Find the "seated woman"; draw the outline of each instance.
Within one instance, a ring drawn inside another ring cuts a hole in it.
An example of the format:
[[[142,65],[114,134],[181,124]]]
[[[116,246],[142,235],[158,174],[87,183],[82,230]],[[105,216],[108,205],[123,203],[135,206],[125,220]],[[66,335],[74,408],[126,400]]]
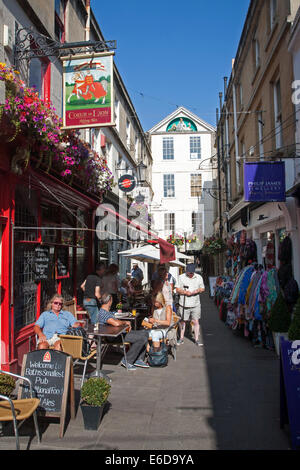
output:
[[[156,328],[149,330],[149,336],[152,340],[152,344],[155,351],[159,350],[160,346],[160,340],[166,337],[166,332],[168,328],[172,323],[172,308],[166,304],[163,294],[160,291],[156,296],[154,300],[154,308],[152,317],[148,318],[148,322],[152,324]],[[172,329],[168,334],[169,340],[169,333],[172,337]],[[150,346],[148,343],[147,351],[149,351]]]
[[[155,299],[158,293],[162,291],[163,285],[163,281],[159,280],[155,280],[152,284],[152,288],[149,293],[145,296],[145,302],[148,308],[148,311],[151,316],[153,315]]]

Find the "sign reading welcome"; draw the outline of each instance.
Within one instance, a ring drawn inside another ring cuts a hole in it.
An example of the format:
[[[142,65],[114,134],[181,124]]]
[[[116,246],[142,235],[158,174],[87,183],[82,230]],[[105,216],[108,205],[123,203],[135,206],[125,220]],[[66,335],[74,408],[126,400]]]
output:
[[[250,202],[252,201],[257,202],[262,202],[285,201],[285,166],[284,162],[276,162],[272,163],[268,162],[262,162],[248,163],[248,162],[244,164],[244,185],[245,201]]]

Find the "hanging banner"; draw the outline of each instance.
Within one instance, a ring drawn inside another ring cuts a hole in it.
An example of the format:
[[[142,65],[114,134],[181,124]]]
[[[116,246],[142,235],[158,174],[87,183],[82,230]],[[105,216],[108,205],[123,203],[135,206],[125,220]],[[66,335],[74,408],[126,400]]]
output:
[[[108,53],[80,55],[82,56],[63,57],[63,129],[73,128],[91,128],[114,125],[113,96],[113,52]]]
[[[285,184],[285,166],[284,162],[276,162],[272,163],[268,162],[262,162],[248,163],[248,162],[244,164],[244,198],[246,202],[272,202],[276,201],[280,202],[286,200],[285,191],[286,193]]]

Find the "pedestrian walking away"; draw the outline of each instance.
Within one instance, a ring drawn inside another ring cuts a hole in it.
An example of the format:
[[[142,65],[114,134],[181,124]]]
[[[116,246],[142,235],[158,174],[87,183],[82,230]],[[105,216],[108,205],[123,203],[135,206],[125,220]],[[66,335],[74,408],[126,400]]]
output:
[[[94,325],[97,321],[97,319],[99,308],[99,304],[101,296],[101,292],[103,289],[103,278],[106,270],[105,263],[101,262],[96,267],[95,272],[89,275],[81,286],[81,288],[84,292],[84,297],[83,304],[89,315],[91,321]]]
[[[179,345],[183,343],[186,325],[186,322],[192,320],[194,327],[195,344],[198,346],[202,345],[199,340],[199,336],[200,328],[199,321],[201,317],[201,311],[200,294],[204,292],[205,290],[203,279],[201,275],[195,273],[195,264],[187,264],[185,273],[179,276],[176,286],[176,292],[180,295],[179,300],[179,316],[181,317],[180,326],[180,338],[178,342]]]

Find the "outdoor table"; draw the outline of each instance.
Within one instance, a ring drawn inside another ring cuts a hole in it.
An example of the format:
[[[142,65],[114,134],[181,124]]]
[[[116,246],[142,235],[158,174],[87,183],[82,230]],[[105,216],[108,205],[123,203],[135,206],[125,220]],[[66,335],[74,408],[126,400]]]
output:
[[[97,344],[96,367],[95,372],[91,374],[91,376],[98,377],[103,377],[110,381],[112,380],[101,369],[102,364],[101,357],[101,348],[102,340],[101,342],[102,337],[115,338],[125,333],[128,327],[125,325],[117,326],[117,327],[109,325],[100,325],[97,330],[93,325],[88,325],[87,330],[86,329],[88,335],[92,335],[95,337]],[[123,341],[123,336],[122,339]]]
[[[129,312],[115,313],[114,317],[118,320],[133,321],[134,321],[134,328],[136,331],[137,327],[137,317],[139,316],[139,312],[136,312],[136,315],[132,315],[132,313],[128,311]]]

